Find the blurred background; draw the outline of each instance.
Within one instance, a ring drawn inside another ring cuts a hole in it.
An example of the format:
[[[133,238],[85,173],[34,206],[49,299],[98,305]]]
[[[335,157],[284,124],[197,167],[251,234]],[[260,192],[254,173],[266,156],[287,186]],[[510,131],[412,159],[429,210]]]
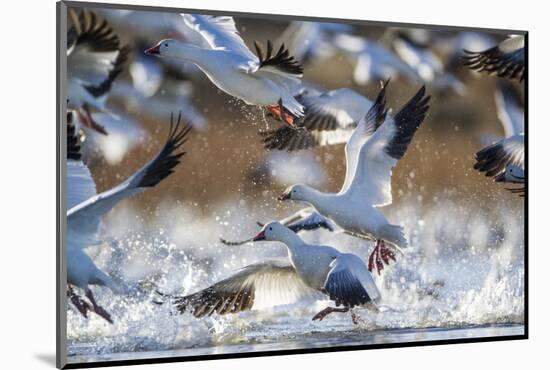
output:
[[[304,82],[324,90],[348,87],[373,101],[380,87],[380,79],[362,73],[369,65],[361,53],[362,41],[376,44],[406,64],[412,50],[429,51],[428,61],[409,65],[414,74],[396,73],[389,84],[387,104],[395,112],[425,83],[432,98],[428,114],[405,155],[394,170],[392,180],[393,204],[382,209],[392,223],[405,225],[411,251],[376,279],[387,299],[409,314],[372,318],[372,328],[421,327],[523,322],[523,200],[473,169],[475,152],[504,134],[495,103],[498,78],[469,71],[460,60],[462,49],[481,51],[504,39],[505,34],[437,29],[390,28],[378,25],[299,22],[235,16],[236,25],[247,45],[284,42],[304,67]],[[264,257],[286,255],[282,246],[270,244],[224,247],[217,238],[246,239],[258,231],[255,222],[286,216],[302,207],[292,203],[279,203],[275,198],[288,186],[302,181],[324,191],[339,191],[346,170],[343,144],[293,152],[265,150],[259,133],[282,125],[264,114],[260,108],[249,106],[220,91],[195,66],[146,55],[142,52],[166,37],[190,41],[178,14],[135,11],[94,9],[133,50],[128,64],[113,86],[107,104],[117,119],[94,112],[94,118],[108,129],[109,136],[83,131],[85,157],[100,192],[115,186],[156,154],[167,138],[171,112],[180,112],[197,127],[184,147],[187,153],[173,175],[159,185],[119,205],[105,219],[106,246],[90,252],[105,271],[126,281],[152,280],[165,291],[187,293],[202,288],[242,266]],[[158,317],[145,302],[129,304],[113,299],[108,305],[121,319],[111,328],[96,318],[86,321],[70,311],[69,321],[69,344],[71,354],[97,353],[99,345],[106,352],[176,348],[257,340],[245,324],[235,325],[237,318],[215,318],[206,333],[196,328],[189,318]],[[319,231],[303,237],[368,257],[369,243]],[[128,335],[150,339],[121,345],[121,338]],[[261,333],[266,338],[283,341],[281,333]],[[171,327],[174,321],[188,328],[185,335]],[[512,82],[510,87],[523,96],[523,84]],[[111,292],[103,292],[99,299],[106,303]]]

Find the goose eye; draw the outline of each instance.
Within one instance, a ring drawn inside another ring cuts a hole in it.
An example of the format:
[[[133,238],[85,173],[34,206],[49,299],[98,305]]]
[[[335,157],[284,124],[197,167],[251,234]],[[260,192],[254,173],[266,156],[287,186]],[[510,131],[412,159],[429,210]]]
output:
[[[272,227],[270,227],[269,229],[271,232],[272,228]]]
[[[168,45],[169,44],[165,43],[165,47],[168,47]]]

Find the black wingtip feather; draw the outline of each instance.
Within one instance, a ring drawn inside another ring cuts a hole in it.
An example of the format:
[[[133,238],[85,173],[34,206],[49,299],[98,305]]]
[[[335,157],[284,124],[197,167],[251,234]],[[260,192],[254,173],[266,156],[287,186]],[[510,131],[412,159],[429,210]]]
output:
[[[269,39],[267,42],[267,51],[264,59],[263,50],[257,41],[253,41],[259,61],[259,68],[267,66],[272,66],[279,69],[284,72],[296,75],[303,75],[303,67],[294,57],[290,55],[288,50],[283,43],[277,52],[273,56],[273,45]]]
[[[175,124],[171,113],[170,128],[168,138],[166,143],[161,151],[148,167],[143,177],[140,181],[137,187],[150,187],[154,186],[174,172],[173,170],[180,162],[181,157],[187,152],[175,152],[188,140],[188,136],[193,127],[191,123],[182,123],[181,118],[181,111]]]
[[[473,70],[479,72],[485,72],[489,74],[495,74],[500,77],[512,79],[518,78],[521,82],[524,78],[525,69],[524,60],[524,48],[519,49],[505,54],[499,49],[499,45],[481,52],[474,52],[464,49],[464,56],[463,54],[464,65]]]
[[[425,96],[426,92],[426,87],[422,86],[418,91],[403,107],[394,117],[396,127],[398,131],[386,148],[386,152],[395,159],[401,159],[408,147],[408,146],[417,130],[424,120],[429,107],[430,96]]]
[[[294,129],[287,126],[284,126],[277,129],[259,132],[259,134],[263,139],[264,148],[268,150],[280,150],[295,151],[308,149],[315,146],[315,139],[310,132],[305,129]]]
[[[73,19],[73,24],[68,31],[68,47],[77,44],[87,44],[91,51],[100,52],[109,52],[118,50],[120,41],[118,37],[106,20],[99,18],[93,11],[83,10],[76,16],[73,10],[70,12],[72,21]]]
[[[370,128],[374,127],[375,130],[379,128],[385,120],[389,109],[386,108],[386,90],[391,78],[382,83],[381,88],[373,104],[367,113],[365,117],[365,122],[374,122],[374,126],[367,125],[366,127]]]
[[[501,143],[499,142],[488,146],[477,152],[475,156],[476,162],[474,165],[474,169],[484,173],[488,177],[493,177],[504,171],[506,167],[513,159],[513,154],[505,151]]]
[[[107,94],[110,90],[114,81],[123,70],[128,59],[131,50],[128,45],[120,49],[117,58],[114,63],[113,69],[109,73],[104,81],[97,85],[85,85],[84,88],[93,96],[97,98]]]

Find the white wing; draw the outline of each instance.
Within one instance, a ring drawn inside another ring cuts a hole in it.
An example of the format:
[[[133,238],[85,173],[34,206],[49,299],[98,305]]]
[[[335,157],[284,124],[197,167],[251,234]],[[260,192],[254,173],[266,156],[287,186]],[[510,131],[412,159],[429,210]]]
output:
[[[270,306],[293,303],[306,298],[319,298],[324,297],[321,293],[305,285],[290,262],[286,260],[271,260],[255,263],[243,268],[231,276],[205,289],[187,296],[174,298],[173,303],[176,309],[183,314],[188,308],[195,317],[209,316],[215,313],[222,315]]]
[[[506,138],[524,132],[524,111],[520,104],[515,92],[508,86],[501,84],[495,93],[495,99],[497,106],[497,114],[504,128]]]
[[[386,119],[387,111],[385,106],[386,102],[386,88],[389,81],[388,79],[383,85],[375,101],[371,106],[367,113],[360,121],[347,142],[345,147],[346,169],[345,179],[341,188],[340,193],[348,191],[354,177],[359,159],[360,150],[363,144],[371,138],[382,123]]]
[[[212,49],[219,49],[231,51],[257,63],[258,59],[250,50],[246,45],[240,35],[236,27],[233,17],[229,16],[217,16],[190,14],[181,14],[187,26],[200,34]]]
[[[393,118],[387,117],[383,124],[376,131],[361,147],[357,160],[356,170],[350,185],[347,191],[354,199],[375,206],[382,206],[392,203],[391,186],[391,174],[393,168],[404,154],[417,129],[423,121],[428,108],[429,96],[425,97],[425,87],[422,87],[415,95]]]
[[[81,161],[69,160],[67,162],[67,209],[70,209],[80,203],[96,195],[96,187],[88,167]]]
[[[81,161],[81,154],[75,127],[72,123],[69,123],[67,127],[67,187],[66,191],[67,209],[69,209],[91,197],[96,196],[96,185],[87,166]],[[68,113],[68,121],[72,122],[72,113]]]
[[[75,246],[85,247],[96,242],[96,234],[102,218],[107,213],[120,201],[144,190],[148,187],[153,187],[173,172],[173,168],[177,165],[184,152],[174,153],[187,139],[191,126],[189,125],[180,126],[179,123],[171,126],[169,138],[160,153],[152,160],[122,183],[111,189],[88,199],[69,209],[67,213],[68,237],[70,245]]]
[[[330,265],[331,269],[326,277],[325,288],[331,300],[335,301],[337,306],[341,304],[345,306],[351,307],[363,305],[379,298],[380,294],[370,273],[364,263],[357,255],[342,253]]]

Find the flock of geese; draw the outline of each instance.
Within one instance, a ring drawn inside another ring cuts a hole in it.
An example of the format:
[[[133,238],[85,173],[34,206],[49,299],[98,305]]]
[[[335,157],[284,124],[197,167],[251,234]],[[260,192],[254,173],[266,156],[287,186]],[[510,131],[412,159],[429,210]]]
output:
[[[307,296],[333,301],[336,307],[329,306],[315,315],[312,320],[322,320],[332,312],[350,312],[354,323],[358,321],[355,307],[367,307],[376,310],[381,295],[370,272],[383,270],[407,245],[403,227],[389,222],[381,210],[392,202],[391,175],[428,113],[430,99],[423,85],[400,107],[390,107],[385,97],[391,78],[404,78],[412,83],[426,85],[431,89],[449,89],[460,92],[462,82],[449,71],[461,68],[496,75],[503,79],[524,79],[524,36],[510,36],[500,43],[477,52],[464,50],[469,38],[479,42],[484,37],[467,32],[438,39],[433,35],[393,34],[394,52],[381,43],[353,35],[352,26],[317,22],[294,22],[282,36],[288,44],[267,42],[265,50],[255,41],[253,52],[243,41],[232,17],[183,14],[172,20],[185,37],[160,40],[152,47],[135,51],[123,45],[109,23],[92,11],[71,11],[72,24],[67,35],[67,291],[69,301],[85,318],[92,311],[112,324],[114,318],[95,300],[90,285],[105,286],[116,294],[125,294],[130,289],[98,268],[84,249],[102,242],[99,227],[103,217],[119,202],[158,184],[175,171],[185,153],[184,148],[194,124],[185,111],[170,117],[170,127],[165,144],[157,155],[127,179],[110,190],[97,194],[95,183],[81,153],[84,132],[108,137],[110,129],[97,120],[97,113],[117,116],[106,104],[108,96],[117,90],[115,80],[131,60],[138,61],[145,54],[158,57],[160,61],[176,62],[170,68],[194,65],[220,90],[250,105],[259,107],[281,124],[278,128],[262,133],[265,149],[293,151],[328,145],[345,144],[346,172],[340,192],[329,193],[301,184],[289,186],[278,199],[303,203],[305,208],[283,220],[260,224],[259,234],[239,242],[220,240],[229,245],[261,241],[277,241],[287,248],[288,258],[261,261],[245,267],[229,277],[193,294],[179,297],[157,292],[156,304],[171,303],[181,313],[188,311],[197,317],[233,313],[253,309],[257,290],[282,290],[297,300]],[[524,185],[511,191],[525,193],[523,105],[507,84],[501,83],[495,100],[506,134],[477,153],[474,168],[499,181]],[[309,85],[303,78],[303,66],[339,52],[356,61],[354,78],[359,85],[371,81],[383,81],[377,96],[372,100],[348,88],[324,91]],[[374,242],[374,247],[366,263],[359,255],[341,252],[330,246],[307,244],[297,233],[318,228],[344,233]],[[145,92],[157,86],[155,58],[149,58],[141,68],[141,77],[134,88],[141,91],[143,105],[154,96]],[[429,48],[429,44],[453,45],[446,67]]]

